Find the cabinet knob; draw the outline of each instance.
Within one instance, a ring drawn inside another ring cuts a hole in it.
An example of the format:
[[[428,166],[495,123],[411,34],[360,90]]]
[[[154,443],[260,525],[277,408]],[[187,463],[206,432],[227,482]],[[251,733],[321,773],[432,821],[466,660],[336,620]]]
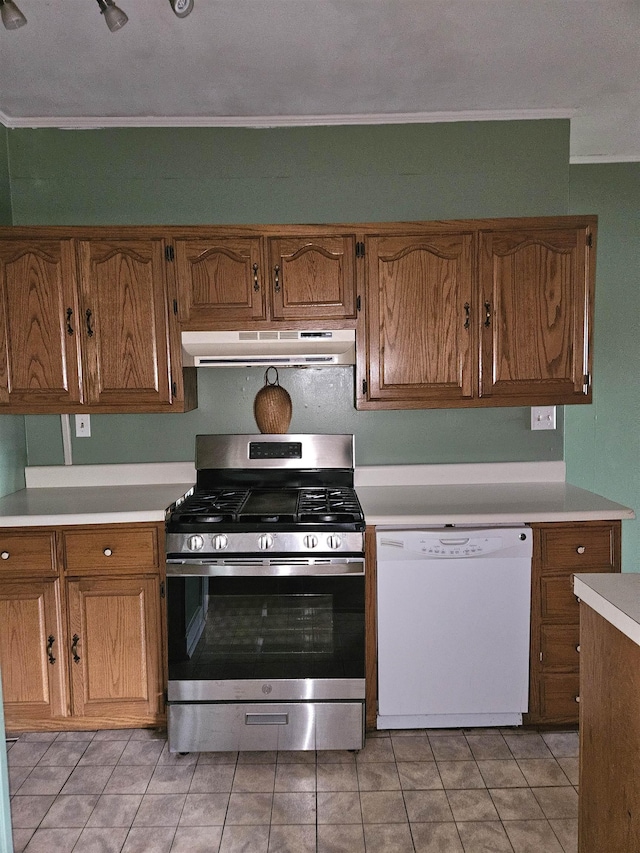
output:
[[[579,654],[581,650],[580,645],[579,643],[577,646],[576,644],[576,650]]]
[[[575,698],[575,702],[578,703],[580,702],[580,697],[579,695],[574,697]]]
[[[112,555],[112,549],[108,548],[105,548],[103,551],[104,556],[109,557]]]
[[[0,557],[4,560],[5,560],[9,559],[10,555],[11,554],[7,551],[2,551],[0,555]]]
[[[576,552],[581,555],[585,553],[586,551],[586,547],[582,545],[581,545],[576,548]]]

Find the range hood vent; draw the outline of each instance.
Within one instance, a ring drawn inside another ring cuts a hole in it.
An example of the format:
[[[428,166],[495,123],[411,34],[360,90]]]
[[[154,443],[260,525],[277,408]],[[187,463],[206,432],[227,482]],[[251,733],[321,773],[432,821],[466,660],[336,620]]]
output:
[[[233,331],[183,332],[181,336],[184,366],[208,367],[283,366],[326,366],[355,364],[355,330],[273,330],[255,331]]]

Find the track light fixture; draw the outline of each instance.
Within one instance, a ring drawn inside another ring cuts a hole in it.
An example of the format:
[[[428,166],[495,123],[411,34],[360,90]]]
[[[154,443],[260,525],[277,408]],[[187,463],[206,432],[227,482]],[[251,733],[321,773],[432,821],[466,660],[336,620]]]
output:
[[[0,14],[2,23],[7,30],[17,29],[23,26],[27,23],[27,19],[21,12],[12,0],[0,0]]]
[[[175,15],[181,18],[187,16],[192,12],[194,5],[194,0],[170,0],[170,3]]]
[[[128,21],[127,15],[115,4],[114,0],[97,0],[102,15],[103,14],[110,31],[114,32],[122,28]]]

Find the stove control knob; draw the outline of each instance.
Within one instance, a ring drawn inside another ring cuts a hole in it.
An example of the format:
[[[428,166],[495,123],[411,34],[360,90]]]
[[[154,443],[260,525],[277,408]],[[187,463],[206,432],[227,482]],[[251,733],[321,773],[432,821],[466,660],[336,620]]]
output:
[[[211,543],[214,550],[218,551],[223,550],[227,547],[228,543],[228,537],[223,534],[216,534],[212,536]]]
[[[315,548],[318,544],[318,540],[317,536],[313,535],[305,535],[303,539],[303,543],[305,548],[311,549]]]
[[[341,547],[342,541],[340,534],[330,534],[327,538],[327,544],[330,549],[335,550]]]
[[[197,551],[202,549],[204,545],[204,540],[202,536],[198,534],[188,537],[186,542],[187,548],[191,551]]]
[[[262,534],[258,537],[258,548],[261,550],[268,550],[272,548],[274,543],[273,536],[270,534],[266,533]]]

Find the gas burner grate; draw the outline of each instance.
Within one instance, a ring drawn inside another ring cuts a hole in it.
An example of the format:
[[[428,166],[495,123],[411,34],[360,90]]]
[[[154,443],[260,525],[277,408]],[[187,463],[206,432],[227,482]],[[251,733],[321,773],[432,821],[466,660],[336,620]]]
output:
[[[215,490],[200,491],[185,500],[177,510],[176,516],[180,521],[217,522],[234,520],[238,514],[249,493],[248,490],[215,489]]]
[[[363,516],[357,497],[352,489],[344,488],[318,488],[316,489],[302,489],[299,496],[297,513],[299,521],[303,522],[312,521],[337,522],[357,520]]]

